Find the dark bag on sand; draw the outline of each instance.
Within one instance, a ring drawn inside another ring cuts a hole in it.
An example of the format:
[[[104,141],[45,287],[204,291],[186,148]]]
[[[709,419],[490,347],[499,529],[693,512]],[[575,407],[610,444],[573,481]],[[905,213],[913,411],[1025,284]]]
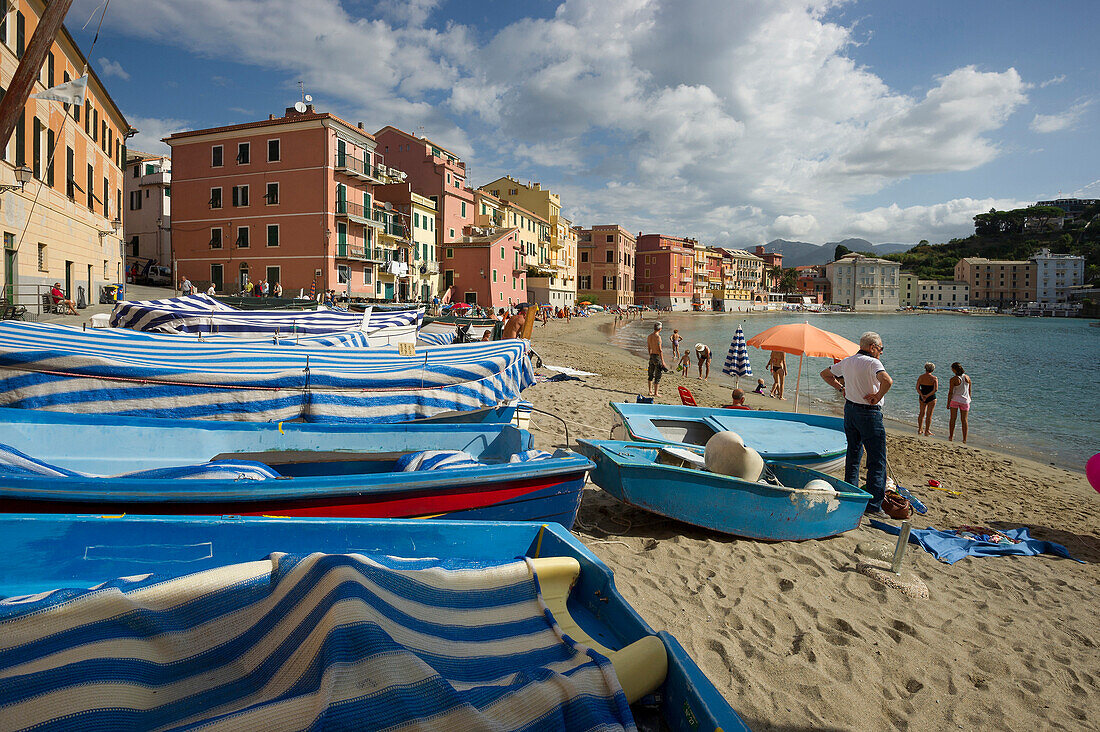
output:
[[[912,506],[908,500],[896,492],[887,490],[882,503],[882,510],[893,519],[902,520],[909,518],[913,510]]]

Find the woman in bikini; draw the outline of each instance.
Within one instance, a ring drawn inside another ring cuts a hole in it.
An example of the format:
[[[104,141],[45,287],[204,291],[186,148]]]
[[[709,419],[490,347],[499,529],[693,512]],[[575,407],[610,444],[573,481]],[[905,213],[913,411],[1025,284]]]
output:
[[[949,433],[949,441],[952,441],[957,417],[961,417],[962,442],[966,444],[968,432],[968,413],[970,408],[972,393],[972,381],[958,361],[950,365],[954,374],[949,383],[948,407],[950,412]]]
[[[770,396],[783,399],[784,383],[784,379],[786,372],[785,357],[785,353],[780,351],[771,351],[769,361],[767,366],[773,377],[773,385]]]
[[[918,434],[931,435],[930,424],[936,401],[937,402],[938,378],[932,374],[935,369],[935,364],[928,361],[925,365],[925,372],[916,379],[916,389],[918,393],[919,404],[918,427]]]

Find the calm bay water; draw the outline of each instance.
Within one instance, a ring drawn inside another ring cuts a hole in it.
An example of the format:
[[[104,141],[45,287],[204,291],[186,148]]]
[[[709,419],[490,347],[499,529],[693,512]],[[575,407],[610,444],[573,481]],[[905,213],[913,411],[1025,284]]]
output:
[[[733,379],[720,372],[737,324],[741,322],[747,339],[776,324],[806,322],[857,342],[862,333],[871,329],[882,336],[886,349],[882,361],[895,382],[885,401],[885,417],[914,425],[919,411],[914,382],[928,360],[935,363],[941,391],[932,426],[933,432],[946,437],[949,414],[945,407],[951,362],[960,361],[973,382],[974,400],[970,417],[971,440],[1082,471],[1087,459],[1100,450],[1100,328],[1092,328],[1086,319],[1027,318],[933,314],[843,314],[781,313],[737,314],[665,313],[660,315],[666,338],[678,328],[688,349],[698,342],[709,344],[714,354],[711,379],[732,385]],[[841,410],[843,399],[817,376],[830,359],[805,358],[803,364],[800,392],[819,411]],[[612,342],[644,355],[644,339],[652,329],[653,313],[645,320],[622,327]],[[755,379],[762,376],[770,390],[771,380],[765,369],[769,353],[749,347],[754,377],[748,380],[748,389],[755,387]],[[793,399],[799,357],[788,354],[787,398]],[[673,387],[681,381],[671,373],[665,377]]]

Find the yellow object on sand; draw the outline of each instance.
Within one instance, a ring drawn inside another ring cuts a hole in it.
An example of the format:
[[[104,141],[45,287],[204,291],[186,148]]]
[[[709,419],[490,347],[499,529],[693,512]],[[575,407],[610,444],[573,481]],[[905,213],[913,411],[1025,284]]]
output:
[[[570,591],[580,572],[580,563],[572,557],[549,557],[531,560],[538,580],[543,599],[561,630],[572,639],[593,649],[610,659],[627,700],[631,704],[660,687],[667,675],[667,654],[663,643],[657,636],[646,636],[617,651],[610,650],[593,639],[575,622],[568,611],[566,602]]]

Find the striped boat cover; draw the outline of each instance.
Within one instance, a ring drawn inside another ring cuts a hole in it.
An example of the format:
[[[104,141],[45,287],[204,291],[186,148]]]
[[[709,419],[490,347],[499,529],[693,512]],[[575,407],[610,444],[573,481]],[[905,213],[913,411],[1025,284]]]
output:
[[[415,333],[423,319],[423,309],[380,312],[376,314],[369,308],[363,313],[321,307],[314,311],[258,310],[238,310],[205,295],[195,295],[148,301],[122,301],[116,305],[110,320],[110,326],[136,330],[176,334],[195,333],[243,336],[267,335],[277,333],[289,336],[295,334],[327,334],[358,330],[369,332],[400,327],[403,333],[390,333],[387,340],[374,345],[392,345],[398,338],[411,341],[410,332]]]
[[[593,730],[636,729],[610,661],[563,635],[541,597],[527,561],[480,569],[429,567],[426,560],[319,554],[298,557],[277,553],[259,561],[221,567],[178,578],[144,575],[115,579],[86,590],[66,589],[0,601],[0,729],[40,727],[87,730],[214,728],[221,729],[506,730]]]
[[[110,476],[99,476],[67,469],[36,459],[6,444],[0,444],[0,475],[17,476],[71,477],[105,477],[135,479],[181,479],[262,480],[279,478],[280,474],[267,465],[259,462],[243,460],[216,460],[200,464],[147,469]]]
[[[475,410],[518,398],[522,390],[535,382],[526,342],[516,340],[417,348],[415,356],[400,356],[395,349],[310,347],[228,340],[199,341],[162,337],[118,329],[80,330],[57,325],[5,321],[0,324],[0,406],[67,412],[151,417],[271,421],[301,419],[312,422],[399,422],[433,416],[442,412]]]
[[[447,345],[453,342],[456,334],[453,330],[449,333],[445,332],[426,332],[423,330],[417,334],[417,345]]]
[[[395,472],[407,472],[437,470],[477,467],[484,467],[482,463],[470,453],[458,450],[426,450],[401,456],[397,461],[394,468]]]

